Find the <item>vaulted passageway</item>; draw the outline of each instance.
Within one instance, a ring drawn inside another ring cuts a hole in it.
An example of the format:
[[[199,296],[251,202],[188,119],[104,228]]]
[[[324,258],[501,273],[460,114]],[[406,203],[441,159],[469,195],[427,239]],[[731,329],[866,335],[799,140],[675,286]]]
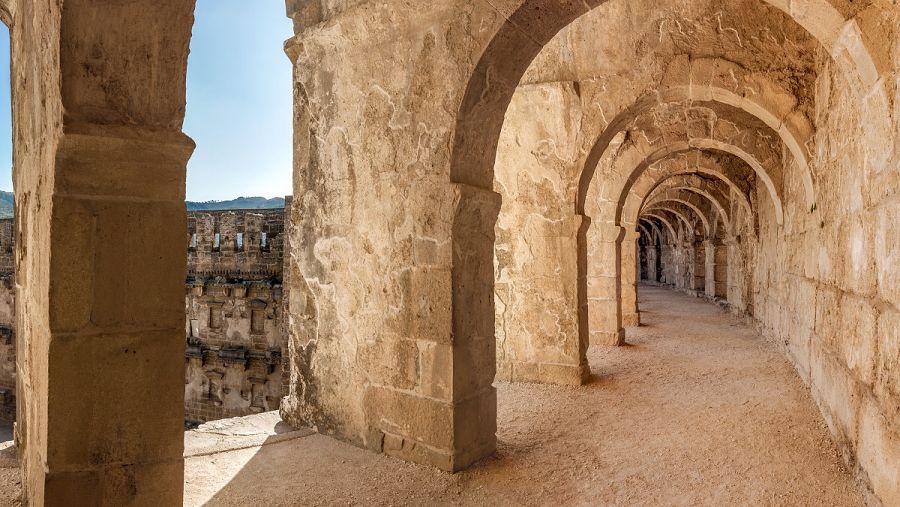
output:
[[[840,455],[886,505],[900,504],[900,242],[900,177],[900,6],[889,0],[586,0],[287,0],[295,34],[283,46],[294,67],[294,196],[287,282],[289,390],[280,407],[285,422],[379,453],[453,472],[493,459],[456,479],[366,454],[351,474],[335,465],[326,476],[319,455],[299,453],[310,465],[293,484],[276,474],[287,495],[343,495],[372,478],[371,496],[442,480],[473,498],[500,483],[557,501],[566,495],[533,480],[548,473],[573,491],[629,486],[664,503],[696,493],[691,472],[733,473],[707,483],[743,485],[750,471],[708,461],[736,459],[730,454],[690,455],[747,419],[702,420],[710,400],[688,406],[678,428],[689,428],[703,439],[682,448],[671,426],[639,428],[657,389],[675,386],[651,406],[671,421],[673,395],[728,385],[717,373],[738,374],[742,387],[755,382],[705,356],[685,372],[709,372],[710,385],[676,369],[662,379],[633,364],[645,345],[602,351],[597,346],[623,346],[627,327],[650,321],[631,338],[653,331],[653,300],[641,309],[636,290],[639,276],[726,301],[783,349],[764,370],[797,388],[784,420],[734,439],[735,445],[768,444],[797,417],[818,424],[797,378],[808,384]],[[109,503],[180,504],[183,473],[185,167],[195,145],[183,132],[187,59],[193,21],[193,1],[0,0],[0,19],[12,26],[17,284],[17,444],[28,503],[53,505],[73,496]],[[646,477],[667,462],[643,450],[658,434],[666,456],[687,453],[695,460],[678,461],[657,481]],[[261,492],[253,453],[231,482]],[[840,479],[826,476],[823,496],[802,503],[852,501],[831,489]],[[781,443],[752,454],[787,451],[821,467],[823,460]],[[570,387],[500,387],[500,420],[496,379]],[[687,355],[664,350],[651,357],[672,366]],[[315,490],[296,487],[321,475]],[[246,494],[237,489],[225,500],[236,503]],[[416,481],[395,475],[418,469]]]
[[[248,505],[258,502],[289,505],[314,501],[323,505],[366,503],[385,504],[574,504],[578,505],[701,504],[860,505],[864,499],[852,476],[843,465],[813,400],[787,359],[756,332],[715,305],[669,289],[641,286],[639,290],[644,326],[627,330],[628,347],[590,347],[588,355],[592,370],[592,382],[581,388],[498,382],[498,455],[456,476],[368,452],[320,435],[302,433],[286,439],[273,438],[268,445],[187,458],[185,496],[187,505]]]

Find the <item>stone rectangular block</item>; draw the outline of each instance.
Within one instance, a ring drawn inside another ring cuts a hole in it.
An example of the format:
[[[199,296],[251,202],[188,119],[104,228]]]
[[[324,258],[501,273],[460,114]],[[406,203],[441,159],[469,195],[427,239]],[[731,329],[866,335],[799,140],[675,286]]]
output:
[[[51,247],[65,250],[67,255],[51,256],[50,268],[54,283],[50,285],[50,329],[62,331],[73,331],[88,328],[156,327],[167,328],[184,325],[184,279],[186,275],[185,239],[186,213],[183,204],[88,200],[56,196],[53,211],[56,219],[51,230]]]
[[[55,335],[49,345],[47,388],[47,465],[50,470],[102,467],[106,464],[159,462],[180,458],[183,450],[184,388],[184,363],[185,343],[182,328],[172,330],[148,331],[125,334]]]
[[[880,411],[877,403],[867,396],[863,401],[861,409],[858,446],[857,452],[860,466],[865,470],[872,488],[884,505],[900,505],[900,434],[896,427],[892,427],[891,420]]]

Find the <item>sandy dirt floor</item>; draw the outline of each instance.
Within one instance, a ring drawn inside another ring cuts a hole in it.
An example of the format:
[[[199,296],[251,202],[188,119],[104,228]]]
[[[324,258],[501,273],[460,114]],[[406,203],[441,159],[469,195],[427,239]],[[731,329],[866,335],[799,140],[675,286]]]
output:
[[[15,448],[12,441],[12,430],[11,426],[4,426],[0,428],[0,507],[15,506],[20,505],[19,497],[21,493],[20,478]]]
[[[463,473],[452,475],[363,451],[322,436],[312,435],[259,447],[186,459],[186,504],[193,505],[561,505],[741,505],[846,506],[866,504],[864,493],[842,464],[813,400],[787,360],[752,330],[710,303],[668,290],[642,287],[640,293],[645,326],[627,331],[629,346],[616,349],[592,348],[588,354],[596,380],[582,388],[499,384],[498,455]]]
[[[247,445],[228,443],[227,428],[209,430],[207,434],[188,434],[185,495],[186,505],[284,506],[307,505],[715,505],[844,506],[865,505],[865,493],[842,464],[811,397],[786,359],[753,331],[712,304],[664,289],[641,287],[644,327],[628,330],[629,346],[615,349],[593,348],[588,352],[595,381],[582,388],[499,384],[498,454],[465,472],[453,475],[378,455],[314,434],[273,429],[268,436],[254,430],[240,436]],[[0,505],[15,504],[19,479],[14,460],[0,452]]]

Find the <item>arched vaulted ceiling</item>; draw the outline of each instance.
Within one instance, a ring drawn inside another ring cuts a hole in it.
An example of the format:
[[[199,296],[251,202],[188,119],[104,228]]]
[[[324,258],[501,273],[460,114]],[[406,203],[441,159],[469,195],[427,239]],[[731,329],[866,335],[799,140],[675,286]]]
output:
[[[583,103],[581,179],[575,202],[576,212],[590,216],[591,186],[611,172],[621,178],[631,165],[632,173],[623,178],[618,198],[613,198],[615,184],[596,192],[601,204],[616,202],[615,223],[621,224],[634,185],[646,186],[642,175],[686,153],[729,154],[745,162],[770,197],[778,224],[784,224],[785,179],[792,177],[803,189],[790,197],[807,209],[815,210],[817,188],[809,167],[815,136],[810,118],[815,98],[815,54],[823,46],[864,96],[884,96],[883,55],[870,53],[876,48],[860,29],[853,16],[866,6],[845,1],[703,0],[689,2],[637,0],[626,4],[616,0],[558,3],[539,0],[510,1],[502,11],[515,31],[499,33],[484,54],[461,111],[460,122],[465,123],[493,104],[503,104],[506,82],[500,69],[523,73],[515,86],[526,87],[551,82],[573,82]],[[475,139],[457,139],[457,149],[473,140],[473,149],[454,150],[454,181],[475,183],[476,161],[463,159],[478,152]],[[759,156],[766,148],[756,142],[759,151],[745,149],[755,130],[776,156]],[[702,109],[716,113],[718,125],[693,117]],[[520,50],[517,58],[501,64],[499,57],[514,46]],[[686,129],[657,121],[681,114]],[[738,194],[737,204],[743,206],[751,222],[756,211]],[[738,136],[730,138],[722,126],[729,122]],[[733,194],[740,182],[724,177]],[[615,140],[627,132],[625,148]],[[615,33],[616,37],[595,37],[599,33]]]

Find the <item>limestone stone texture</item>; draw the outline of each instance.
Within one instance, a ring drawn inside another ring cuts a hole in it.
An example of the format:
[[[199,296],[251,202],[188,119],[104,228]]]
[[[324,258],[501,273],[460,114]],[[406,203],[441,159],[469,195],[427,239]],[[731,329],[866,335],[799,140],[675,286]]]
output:
[[[286,302],[289,380],[279,411],[285,422],[406,460],[457,472],[495,452],[497,415],[495,380],[579,385],[588,379],[587,348],[625,344],[627,326],[641,323],[635,290],[640,278],[718,300],[753,323],[786,353],[808,384],[845,460],[886,506],[900,504],[900,240],[900,6],[889,0],[286,0],[295,33],[284,44],[294,68],[294,192],[287,234],[283,287],[204,284],[197,301],[223,311],[197,310],[195,320],[228,326],[226,310],[255,313],[267,339],[268,316]],[[182,131],[185,75],[194,1],[1,0],[0,17],[11,26],[16,214],[17,441],[29,504],[56,504],[75,495],[105,504],[177,505],[182,501],[185,326],[192,304],[184,304],[185,248],[184,180],[193,144]],[[273,396],[251,387],[251,405]],[[241,290],[259,291],[243,304]]]
[[[493,379],[573,384],[585,381],[587,345],[622,344],[626,326],[641,322],[635,296],[639,258],[642,277],[716,299],[749,318],[784,349],[810,385],[848,460],[886,503],[897,503],[900,465],[888,450],[898,446],[897,394],[888,384],[897,376],[892,315],[897,312],[897,131],[898,7],[893,2],[832,0],[618,1],[487,0],[427,2],[289,1],[296,34],[285,46],[295,65],[297,148],[291,258],[291,391],[281,409],[285,420],[402,458],[456,471],[493,452],[495,421]]]
[[[214,420],[248,415],[279,409],[282,397],[287,393],[286,328],[286,303],[283,275],[288,244],[285,233],[291,202],[288,197],[285,209],[265,210],[238,210],[188,213],[187,279],[185,293],[186,370],[185,375],[185,423],[190,426]]]
[[[19,0],[4,3],[10,16],[14,137],[13,167],[16,213],[17,444],[24,474],[23,487],[31,505],[63,505],[76,498],[102,505],[178,505],[182,498],[184,307],[185,254],[173,245],[185,244],[185,167],[194,145],[181,131],[185,107],[185,73],[194,2],[178,0],[120,2]]]
[[[185,356],[185,425],[192,426],[213,420],[277,410],[287,387],[286,348],[284,316],[286,310],[283,284],[285,209],[269,210],[237,210],[188,213],[188,272],[185,289],[185,334],[187,345]],[[16,359],[15,326],[15,288],[13,219],[0,220],[0,421],[15,421]],[[219,235],[220,246],[215,246],[215,236]]]

